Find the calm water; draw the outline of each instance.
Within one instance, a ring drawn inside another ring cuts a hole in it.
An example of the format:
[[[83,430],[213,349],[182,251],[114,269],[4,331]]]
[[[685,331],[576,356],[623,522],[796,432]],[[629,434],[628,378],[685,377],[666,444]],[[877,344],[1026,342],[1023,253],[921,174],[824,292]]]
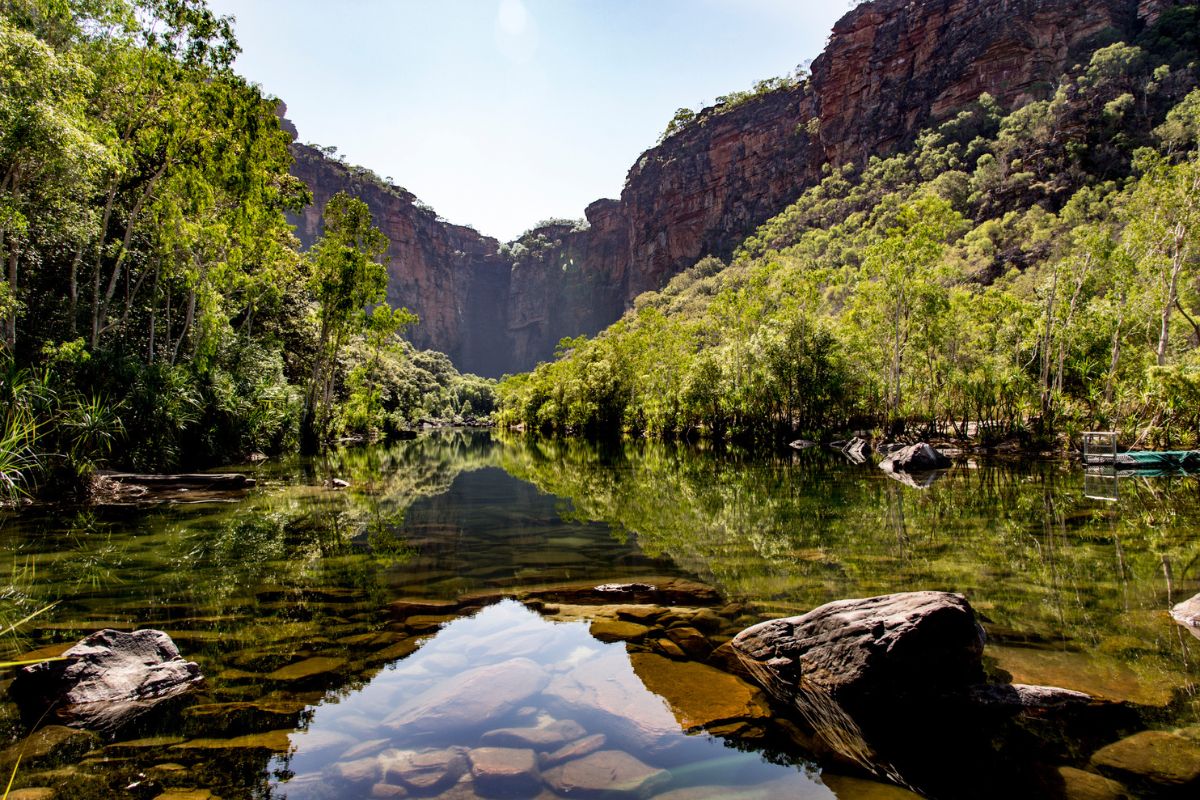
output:
[[[952,729],[928,744],[929,764],[885,770],[903,789],[839,755],[799,719],[726,671],[720,644],[759,619],[805,611],[828,600],[916,589],[962,591],[985,620],[988,669],[1018,682],[1064,686],[1137,707],[1109,739],[1147,728],[1172,731],[1199,724],[1200,642],[1169,620],[1166,609],[1200,591],[1200,479],[1125,479],[1086,486],[1082,472],[1064,464],[1004,465],[966,461],[925,489],[817,451],[763,458],[646,444],[603,448],[579,442],[527,442],[462,431],[436,433],[412,442],[254,468],[259,487],[235,501],[61,513],[30,511],[0,521],[0,566],[7,578],[0,605],[5,624],[58,601],[4,642],[0,657],[52,655],[99,627],[164,629],[209,679],[196,704],[147,721],[88,751],[23,762],[15,786],[58,787],[60,797],[260,797],[292,798],[437,797],[873,798],[1002,796],[1014,774],[1031,776],[1021,790],[1053,798],[1077,791],[1097,742],[1065,730],[1033,750],[1006,732],[987,732],[978,762]],[[613,582],[675,587],[670,599],[621,596],[602,607],[592,587]],[[12,743],[28,734],[7,704],[0,723]],[[352,482],[344,492],[321,487],[329,475]]]

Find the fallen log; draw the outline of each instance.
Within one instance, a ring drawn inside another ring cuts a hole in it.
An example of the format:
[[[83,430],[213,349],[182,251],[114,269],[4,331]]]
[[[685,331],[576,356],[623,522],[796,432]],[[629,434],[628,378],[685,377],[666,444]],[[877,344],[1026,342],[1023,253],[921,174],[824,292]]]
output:
[[[186,490],[223,490],[232,491],[250,488],[256,485],[255,479],[240,473],[151,474],[121,473],[106,473],[100,475],[105,479],[122,485],[135,486],[142,486],[159,491]]]

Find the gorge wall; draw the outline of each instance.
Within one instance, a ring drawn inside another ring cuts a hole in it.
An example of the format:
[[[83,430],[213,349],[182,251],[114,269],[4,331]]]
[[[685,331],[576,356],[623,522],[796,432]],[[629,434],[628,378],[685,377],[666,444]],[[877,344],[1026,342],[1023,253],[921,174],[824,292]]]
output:
[[[295,174],[314,190],[314,203],[297,222],[301,239],[308,245],[320,231],[319,210],[333,193],[343,189],[368,202],[377,224],[391,240],[389,299],[418,313],[422,321],[410,334],[415,344],[447,352],[461,370],[492,376],[528,369],[551,356],[561,337],[595,333],[617,319],[639,293],[660,288],[674,275],[708,253],[725,257],[750,233],[820,179],[823,165],[859,162],[907,144],[926,124],[950,115],[987,91],[1008,109],[1050,94],[1061,73],[1105,43],[1134,36],[1169,6],[1195,0],[1097,0],[1084,4],[1068,0],[875,0],[855,7],[836,24],[825,50],[814,62],[808,82],[702,111],[697,118],[642,155],[629,172],[620,198],[599,200],[586,208],[586,226],[553,225],[534,231],[507,248],[469,228],[443,222],[405,190],[385,184],[366,171],[331,160],[318,150],[297,144]]]

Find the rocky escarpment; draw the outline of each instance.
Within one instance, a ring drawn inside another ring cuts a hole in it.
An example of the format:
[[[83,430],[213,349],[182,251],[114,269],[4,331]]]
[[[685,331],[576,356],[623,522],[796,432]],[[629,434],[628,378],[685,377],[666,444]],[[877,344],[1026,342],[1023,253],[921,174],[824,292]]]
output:
[[[423,319],[413,335],[416,344],[446,351],[461,369],[493,375],[525,369],[550,356],[561,337],[594,333],[618,318],[638,294],[662,287],[669,278],[708,253],[726,257],[744,237],[819,180],[824,165],[860,162],[906,145],[924,125],[949,115],[987,91],[1008,109],[1049,94],[1062,72],[1108,41],[1131,38],[1177,0],[1103,0],[1083,5],[1065,0],[876,0],[856,6],[835,25],[826,50],[813,63],[809,81],[702,111],[696,119],[644,154],[629,172],[620,199],[597,201],[586,209],[586,226],[554,225],[530,232],[517,246],[498,252],[496,243],[470,229],[441,222],[406,193],[369,180],[309,148],[298,147],[297,174],[313,188],[318,203],[302,219],[301,236],[308,240],[318,230],[321,201],[343,187],[365,198],[392,242],[392,299],[413,308]]]
[[[499,375],[510,359],[504,336],[506,307],[502,301],[508,294],[509,263],[498,255],[499,242],[468,227],[447,223],[405,190],[385,182],[369,171],[346,165],[309,146],[293,142],[294,172],[313,191],[313,202],[294,220],[301,243],[308,248],[322,232],[321,210],[333,195],[342,190],[363,200],[370,207],[375,223],[390,239],[388,301],[396,306],[406,306],[419,315],[421,321],[409,334],[416,346],[447,352],[462,371]]]

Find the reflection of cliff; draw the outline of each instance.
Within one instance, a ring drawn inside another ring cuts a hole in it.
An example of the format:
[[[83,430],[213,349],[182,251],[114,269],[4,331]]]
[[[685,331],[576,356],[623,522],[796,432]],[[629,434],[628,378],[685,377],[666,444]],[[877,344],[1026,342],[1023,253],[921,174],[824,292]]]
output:
[[[301,219],[301,237],[308,242],[318,232],[320,204],[340,188],[363,196],[393,243],[391,300],[411,307],[423,320],[412,336],[418,345],[447,351],[460,369],[491,375],[526,369],[551,356],[560,337],[596,332],[616,319],[640,292],[661,288],[670,277],[708,253],[725,257],[753,229],[791,202],[820,177],[823,164],[856,162],[900,148],[932,119],[943,118],[987,91],[1009,108],[1047,94],[1063,70],[1086,59],[1087,52],[1114,39],[1129,39],[1175,0],[1101,0],[1083,5],[1065,0],[876,0],[858,5],[836,24],[824,53],[813,63],[811,81],[707,111],[661,144],[645,152],[629,172],[620,199],[596,201],[586,209],[587,227],[549,226],[526,238],[534,245],[500,257],[496,241],[439,220],[404,190],[386,189],[304,147],[296,147],[298,175],[314,188],[317,204]]]

